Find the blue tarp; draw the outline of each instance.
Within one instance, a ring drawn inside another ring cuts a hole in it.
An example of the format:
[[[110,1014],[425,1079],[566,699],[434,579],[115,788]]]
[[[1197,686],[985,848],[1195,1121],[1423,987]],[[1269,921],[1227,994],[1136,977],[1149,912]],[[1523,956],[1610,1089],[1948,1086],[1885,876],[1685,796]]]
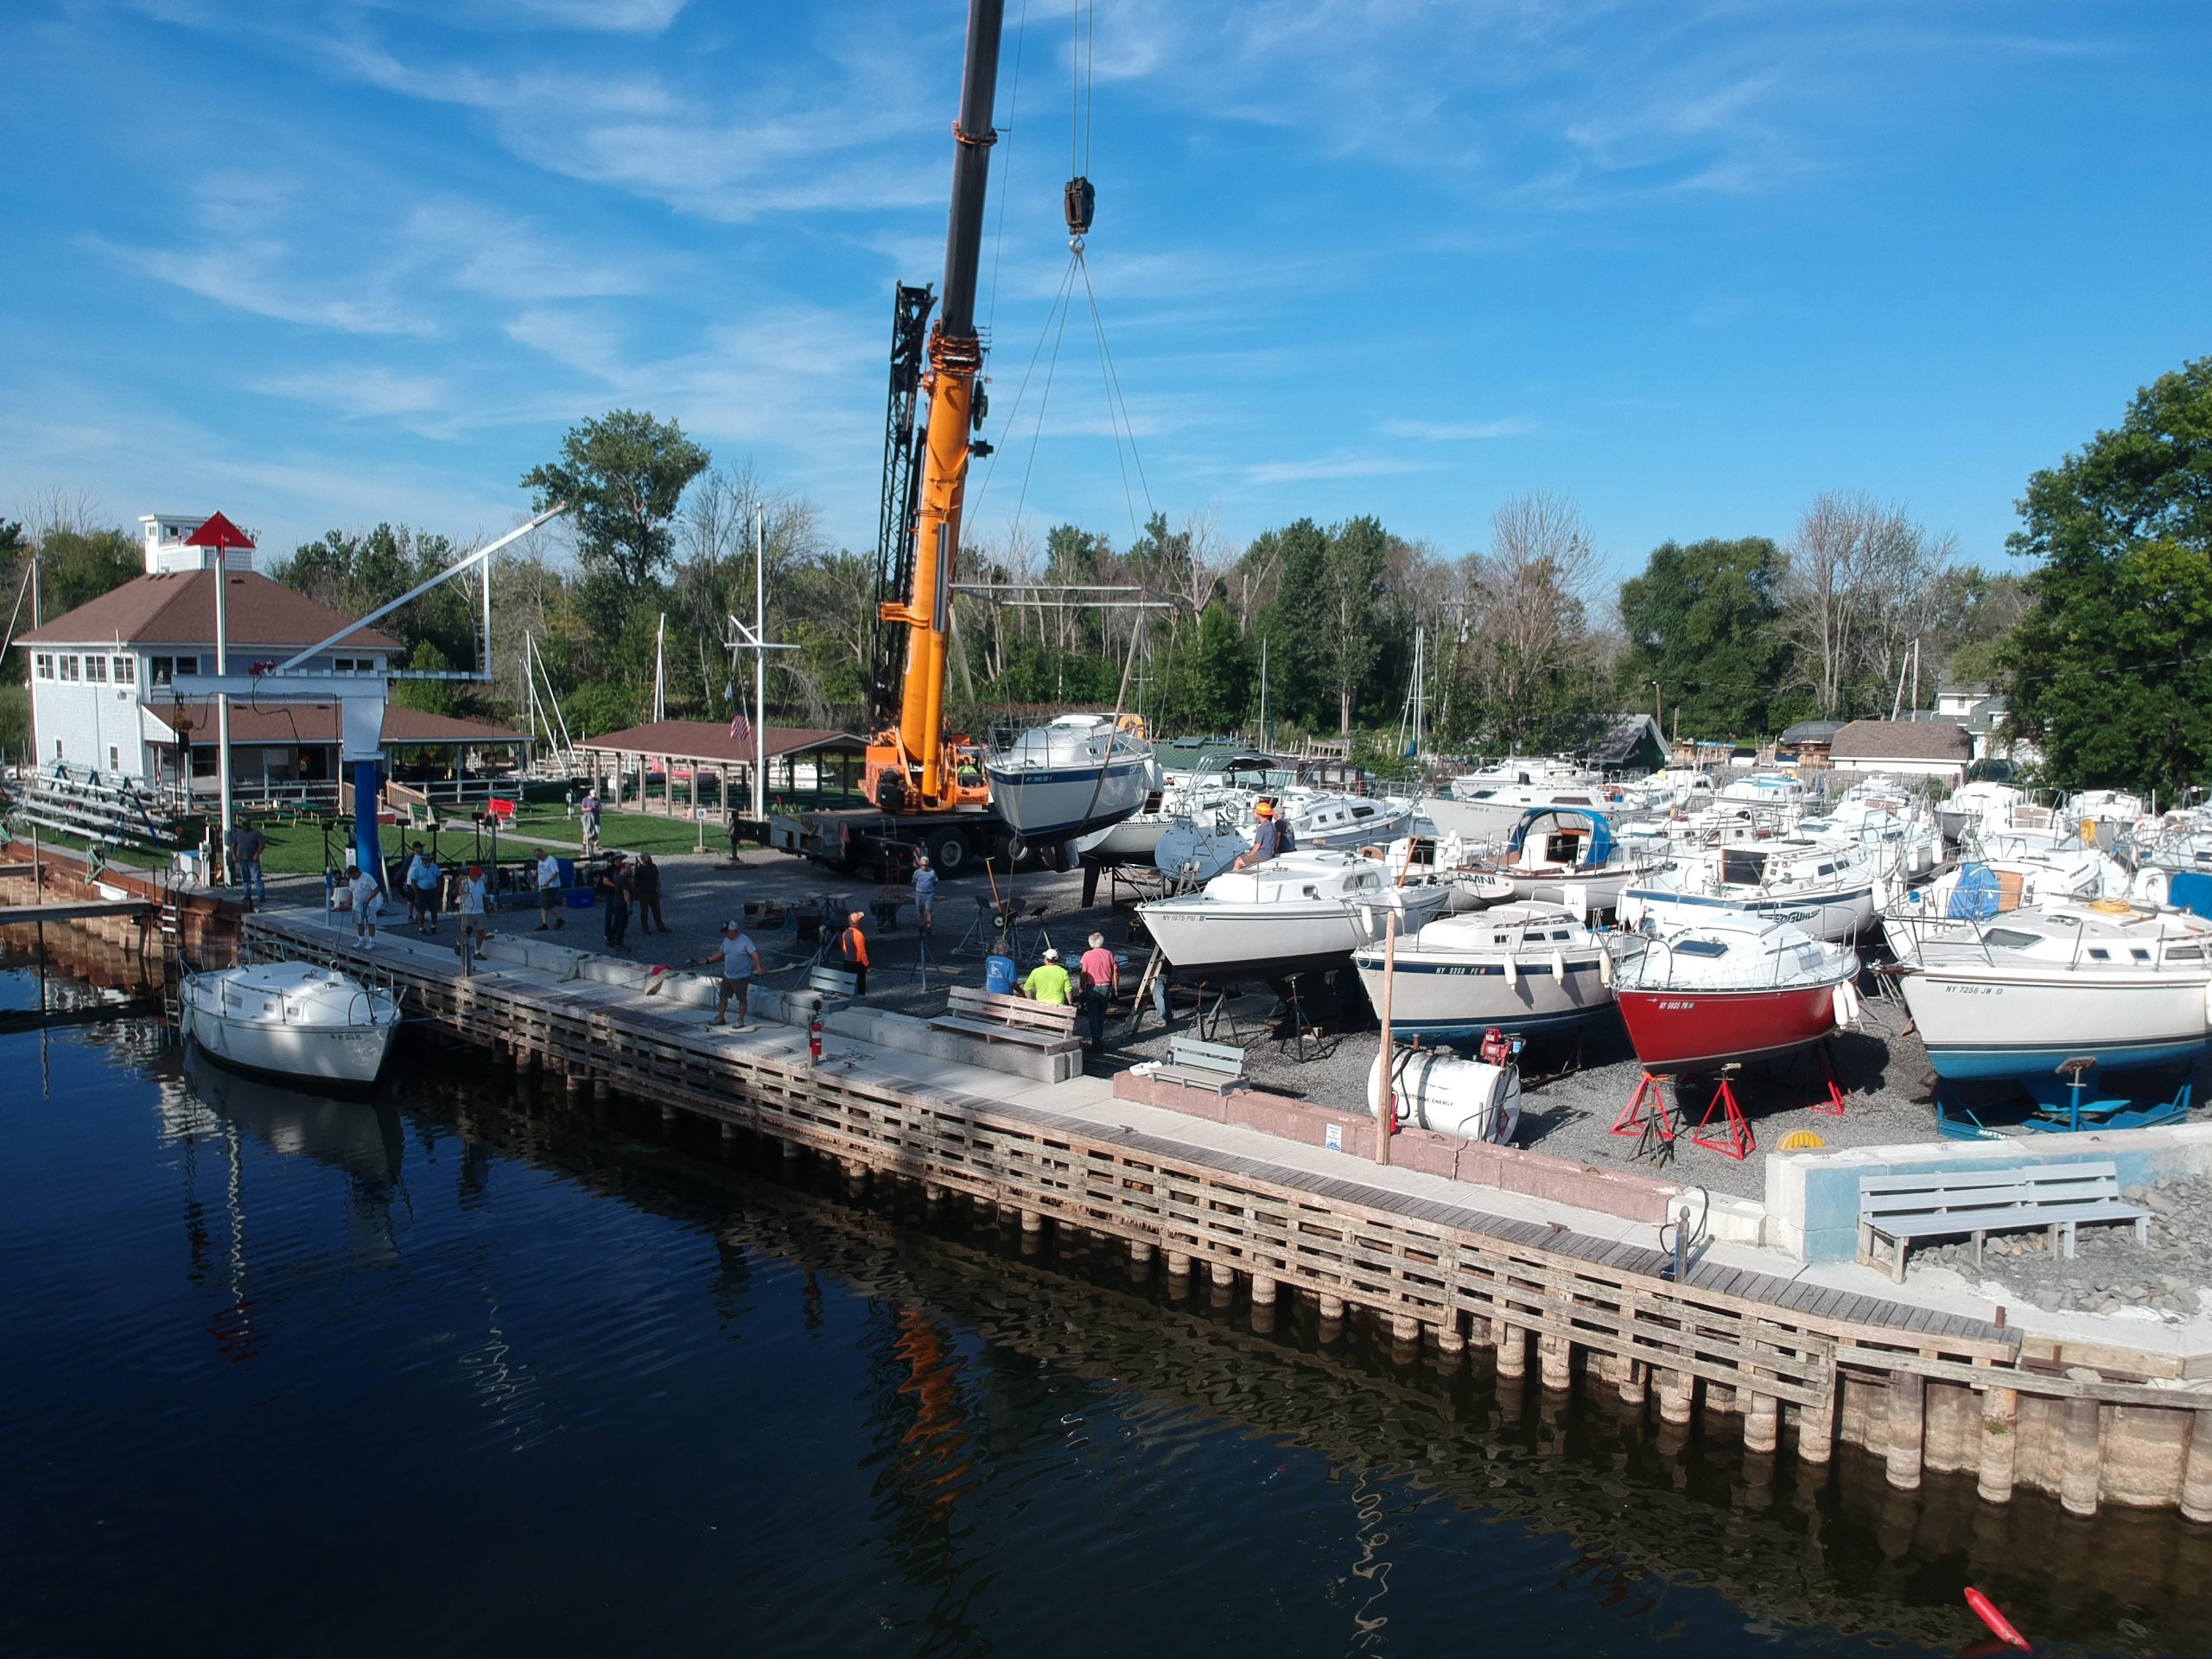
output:
[[[2212,917],[2212,874],[2185,871],[2174,873],[2170,879],[2168,893],[2169,902],[2177,908],[2205,917]]]
[[[1582,861],[1592,868],[1609,863],[1614,840],[1607,820],[1602,813],[1581,808],[1539,807],[1525,809],[1508,840],[1508,851],[1516,854],[1522,850],[1531,826],[1540,819],[1551,818],[1586,821],[1590,828],[1591,843]]]
[[[1961,866],[1958,880],[1948,902],[1948,917],[1955,919],[1985,920],[1998,914],[2001,907],[2001,886],[1997,874],[1985,864],[1969,861]]]

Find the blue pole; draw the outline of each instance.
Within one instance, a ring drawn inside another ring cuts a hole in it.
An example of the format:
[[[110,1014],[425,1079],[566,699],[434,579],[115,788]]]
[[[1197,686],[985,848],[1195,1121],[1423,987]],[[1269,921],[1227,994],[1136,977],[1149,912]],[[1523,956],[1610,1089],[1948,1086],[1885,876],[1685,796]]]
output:
[[[377,807],[378,761],[372,760],[357,760],[352,763],[355,808],[354,831],[356,861],[365,873],[374,873],[381,885],[384,880]]]

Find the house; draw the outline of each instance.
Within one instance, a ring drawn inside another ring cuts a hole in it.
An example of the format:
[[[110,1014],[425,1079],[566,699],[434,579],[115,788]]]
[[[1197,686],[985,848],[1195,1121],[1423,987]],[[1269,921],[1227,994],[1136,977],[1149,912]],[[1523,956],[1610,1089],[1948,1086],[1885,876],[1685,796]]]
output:
[[[217,786],[216,716],[211,702],[185,702],[172,688],[175,678],[215,671],[215,583],[226,581],[226,633],[230,670],[235,674],[268,669],[338,633],[340,642],[300,665],[308,671],[382,677],[402,650],[398,641],[372,628],[346,629],[349,619],[253,569],[251,550],[215,550],[186,544],[204,518],[154,513],[142,517],[145,573],[20,637],[28,664],[35,759],[151,786],[212,796]],[[339,750],[337,705],[232,698],[232,792],[242,798],[334,791]],[[484,722],[452,721],[394,708],[386,713],[385,749],[512,745],[518,735]]]
[[[1585,764],[1612,775],[1643,775],[1659,772],[1669,764],[1669,747],[1656,721],[1651,715],[1636,714],[1605,717],[1599,723],[1582,756]]]
[[[1918,721],[1859,720],[1844,724],[1834,734],[1829,748],[1830,763],[1837,772],[1880,773],[1900,778],[1929,777],[1955,786],[1963,782],[1974,757],[1972,741],[1964,728],[1951,721],[1932,719]]]
[[[2021,766],[2033,764],[2041,758],[2024,740],[2005,740],[1999,734],[2010,715],[2008,699],[1985,683],[1946,681],[1937,688],[1935,717],[1953,721],[1967,731],[1973,744],[1974,760],[2008,760]]]

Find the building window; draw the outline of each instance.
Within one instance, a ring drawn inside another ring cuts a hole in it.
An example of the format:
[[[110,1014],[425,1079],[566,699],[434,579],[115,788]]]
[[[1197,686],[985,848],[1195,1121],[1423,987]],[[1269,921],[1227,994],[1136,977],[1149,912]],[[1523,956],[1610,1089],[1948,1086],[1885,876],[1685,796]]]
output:
[[[169,685],[176,676],[193,676],[198,672],[198,659],[196,656],[156,656],[149,658],[150,683],[156,686]]]
[[[43,681],[52,681],[54,677],[54,659],[52,653],[36,653],[34,658],[34,673],[36,679]]]
[[[120,758],[118,747],[111,745],[108,749],[108,763],[111,772],[120,772]]]
[[[105,683],[107,679],[107,662],[105,657],[98,655],[86,655],[83,660],[84,682],[90,683]]]
[[[62,683],[76,683],[79,679],[79,659],[75,655],[64,653],[59,658],[60,673],[59,677]]]
[[[112,658],[113,683],[118,685],[135,685],[137,681],[135,656],[118,656]]]

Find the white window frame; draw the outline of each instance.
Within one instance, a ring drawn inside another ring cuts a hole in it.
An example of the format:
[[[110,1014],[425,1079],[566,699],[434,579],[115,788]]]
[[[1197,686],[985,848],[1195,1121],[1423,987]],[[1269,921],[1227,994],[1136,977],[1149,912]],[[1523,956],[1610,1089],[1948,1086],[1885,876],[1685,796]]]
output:
[[[122,654],[111,658],[112,683],[118,685],[136,687],[137,683],[137,660],[134,655]]]
[[[84,683],[103,685],[108,683],[108,667],[106,657],[98,653],[87,653],[83,659]]]
[[[61,653],[58,659],[59,678],[61,683],[76,683],[79,682],[79,665],[78,657],[73,653]]]
[[[33,674],[35,680],[51,682],[55,678],[54,654],[51,652],[39,652],[33,655]]]

